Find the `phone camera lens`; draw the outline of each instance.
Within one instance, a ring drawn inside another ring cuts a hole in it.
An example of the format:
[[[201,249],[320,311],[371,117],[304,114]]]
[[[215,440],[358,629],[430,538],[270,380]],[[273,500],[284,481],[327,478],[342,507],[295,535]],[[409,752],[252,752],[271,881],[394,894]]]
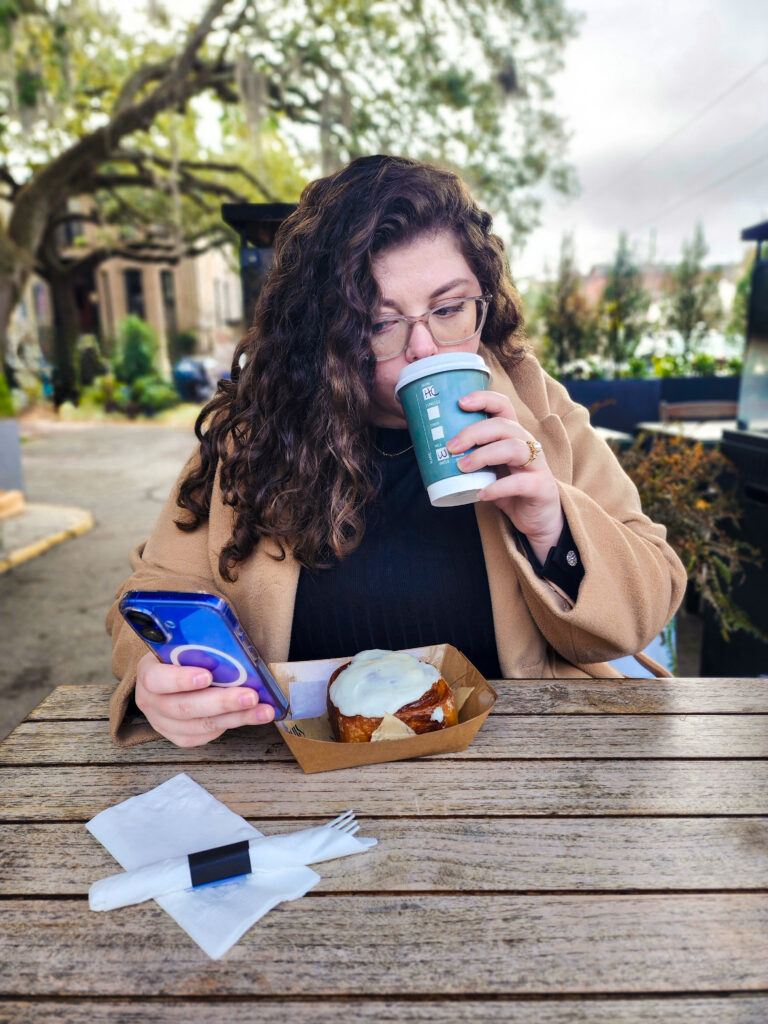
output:
[[[126,617],[130,622],[139,632],[141,636],[149,642],[158,643],[166,642],[167,638],[165,634],[159,626],[159,623],[149,614],[133,609],[126,611]]]
[[[141,635],[146,639],[152,642],[162,642],[166,640],[164,633],[153,625],[152,626],[146,627],[141,630]]]
[[[142,629],[146,627],[154,627],[155,623],[150,615],[134,610],[128,611],[126,616],[132,624]]]

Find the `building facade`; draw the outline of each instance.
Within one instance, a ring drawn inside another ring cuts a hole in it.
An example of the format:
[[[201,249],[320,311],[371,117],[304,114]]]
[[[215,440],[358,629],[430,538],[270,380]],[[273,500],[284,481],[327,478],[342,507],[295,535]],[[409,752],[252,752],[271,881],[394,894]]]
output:
[[[185,259],[174,265],[159,263],[140,263],[118,258],[104,262],[96,272],[92,297],[99,330],[83,332],[97,334],[106,354],[111,354],[121,321],[131,313],[149,322],[156,332],[165,372],[170,370],[168,353],[172,351],[174,337],[182,333],[193,334],[197,340],[196,353],[211,356],[228,367],[236,343],[243,332],[241,286],[234,255],[221,250],[211,250],[197,257]]]
[[[195,335],[195,353],[212,357],[223,367],[229,367],[234,346],[243,332],[242,294],[237,252],[233,249],[211,249],[196,257],[183,259],[177,263],[141,262],[118,257],[106,260],[93,271],[85,271],[71,283],[77,309],[80,334],[95,336],[105,357],[114,357],[121,322],[130,313],[150,323],[158,339],[159,367],[166,376],[170,374],[174,338],[181,333]],[[42,362],[52,363],[56,316],[48,286],[41,278],[32,275],[13,314],[9,332],[10,362],[33,369]],[[79,258],[92,245],[98,244],[93,227],[87,220],[73,219],[61,226],[58,242],[63,257]],[[69,205],[71,213],[82,213],[80,201],[71,199]]]

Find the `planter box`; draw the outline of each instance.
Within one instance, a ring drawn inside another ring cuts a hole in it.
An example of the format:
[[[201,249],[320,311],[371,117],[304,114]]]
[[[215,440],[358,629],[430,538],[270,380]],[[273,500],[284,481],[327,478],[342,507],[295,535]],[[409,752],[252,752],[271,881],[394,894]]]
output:
[[[21,461],[21,454],[18,424],[15,419],[0,419],[0,490],[13,491],[24,491]]]
[[[740,376],[696,377],[600,380],[566,380],[562,381],[572,399],[588,408],[593,426],[599,426],[632,434],[637,423],[658,420],[659,404],[662,400],[669,402],[719,400],[726,401],[738,401]]]

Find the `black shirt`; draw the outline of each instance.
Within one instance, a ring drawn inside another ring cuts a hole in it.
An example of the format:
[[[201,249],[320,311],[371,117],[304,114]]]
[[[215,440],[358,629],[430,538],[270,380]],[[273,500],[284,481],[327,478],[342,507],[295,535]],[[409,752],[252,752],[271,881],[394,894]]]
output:
[[[364,540],[350,556],[326,569],[311,571],[302,567],[295,602],[289,661],[352,655],[368,648],[397,649],[449,642],[461,651],[486,678],[500,678],[489,588],[474,508],[471,504],[449,508],[436,508],[430,504],[412,448],[391,458],[373,451],[383,476],[379,499],[366,509]],[[396,454],[411,446],[407,430],[376,428],[373,441],[383,451]]]
[[[393,650],[448,642],[461,651],[487,679],[501,677],[495,638],[491,601],[480,536],[473,504],[444,508],[432,507],[424,487],[407,430],[376,428],[374,458],[382,473],[382,487],[377,501],[366,510],[364,538],[358,548],[341,562],[335,561],[330,568],[314,571],[301,568],[294,609],[289,660],[305,660],[346,656],[372,648]],[[536,574],[556,582],[575,602],[584,571],[567,522],[560,537],[542,566],[523,534],[516,534]]]

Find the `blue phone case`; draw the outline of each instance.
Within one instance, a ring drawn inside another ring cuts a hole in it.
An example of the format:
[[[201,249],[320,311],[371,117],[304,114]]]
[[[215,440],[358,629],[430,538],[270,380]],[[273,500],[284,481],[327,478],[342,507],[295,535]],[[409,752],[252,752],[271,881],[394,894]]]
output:
[[[288,711],[288,701],[263,660],[253,646],[224,599],[202,592],[130,591],[120,600],[119,610],[128,623],[161,661],[170,664],[196,666],[212,671],[214,686],[250,686],[256,690],[261,701],[275,707],[275,719],[283,719]]]

